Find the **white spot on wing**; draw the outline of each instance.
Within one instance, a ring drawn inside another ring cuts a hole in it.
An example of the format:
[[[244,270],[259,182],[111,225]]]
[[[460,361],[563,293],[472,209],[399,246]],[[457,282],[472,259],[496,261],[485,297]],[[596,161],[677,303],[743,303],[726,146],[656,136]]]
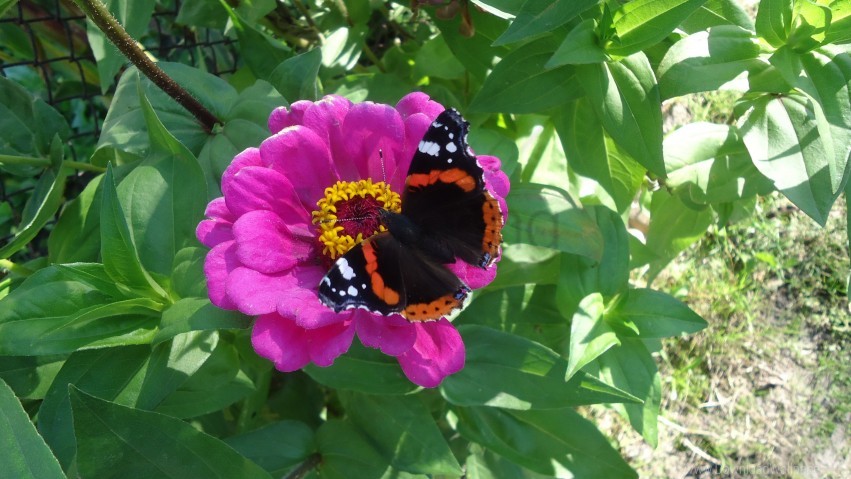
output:
[[[434,142],[422,140],[418,146],[418,150],[423,153],[433,156],[437,156],[440,150],[440,146]]]
[[[321,283],[322,283],[328,286],[332,286],[331,285],[330,279],[326,276],[322,279]]]
[[[457,147],[454,143],[450,142],[445,147],[448,152],[453,153],[457,151]]]
[[[454,139],[454,133],[448,133],[448,137],[451,139]]]
[[[436,121],[435,120],[432,124],[433,127],[438,128],[442,127],[444,125]]]
[[[346,296],[346,292],[342,290],[340,290],[339,293],[340,296],[342,297]]]
[[[367,287],[366,283],[362,283],[361,287],[365,290]]]
[[[355,275],[353,268],[349,266],[348,261],[344,258],[340,258],[337,263],[337,266],[340,272],[344,279],[351,280]]]
[[[347,290],[347,293],[351,296],[357,296],[358,294],[358,290],[353,286],[349,286]]]

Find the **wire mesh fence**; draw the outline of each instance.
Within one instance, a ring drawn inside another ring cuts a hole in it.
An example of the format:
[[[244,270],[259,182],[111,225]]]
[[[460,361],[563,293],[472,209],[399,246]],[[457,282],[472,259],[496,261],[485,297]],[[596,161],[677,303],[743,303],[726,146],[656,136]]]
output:
[[[0,75],[15,81],[59,111],[69,123],[72,132],[66,145],[66,156],[77,161],[84,161],[94,151],[109,104],[119,78],[124,69],[104,84],[110,85],[102,92],[95,56],[87,36],[87,18],[72,0],[22,0],[0,17]],[[137,39],[148,53],[159,60],[191,64],[218,76],[226,76],[236,71],[239,61],[236,41],[219,30],[181,25],[177,20],[182,5],[180,0],[158,0],[146,32]],[[0,222],[17,223],[35,179],[3,174],[0,180]],[[66,189],[66,198],[73,198],[87,183],[89,174],[81,173],[69,179]],[[0,244],[4,244],[13,236],[10,224],[0,224]],[[29,257],[37,257],[37,251],[30,251]],[[32,247],[39,249],[38,240]]]

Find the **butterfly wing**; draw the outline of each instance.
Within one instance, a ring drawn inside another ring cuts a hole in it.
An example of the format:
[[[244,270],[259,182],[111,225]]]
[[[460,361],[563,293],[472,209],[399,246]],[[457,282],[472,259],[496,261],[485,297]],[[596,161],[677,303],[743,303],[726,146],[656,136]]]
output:
[[[430,260],[416,249],[406,248],[389,233],[380,233],[363,241],[338,259],[320,283],[319,296],[322,303],[338,312],[347,309],[360,308],[384,315],[399,313],[411,321],[436,320],[462,307],[470,289],[442,265]]]
[[[402,201],[402,214],[411,219],[421,230],[428,240],[421,245],[428,254],[431,250],[439,252],[447,249],[468,263],[484,267],[489,266],[497,256],[504,220],[498,201],[485,189],[483,169],[469,148],[466,140],[468,124],[455,109],[447,109],[437,117],[426,132],[415,153],[409,169]],[[429,242],[437,243],[439,247],[429,248]]]

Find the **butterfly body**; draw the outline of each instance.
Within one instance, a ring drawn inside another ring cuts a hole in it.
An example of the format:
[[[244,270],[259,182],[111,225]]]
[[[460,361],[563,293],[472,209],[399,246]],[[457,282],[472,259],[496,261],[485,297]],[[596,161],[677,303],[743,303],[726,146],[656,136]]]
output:
[[[322,303],[336,311],[359,308],[383,315],[400,314],[410,321],[436,320],[462,307],[471,289],[445,266],[459,259],[480,268],[489,268],[498,255],[503,221],[503,215],[498,202],[485,188],[484,171],[467,145],[466,140],[468,125],[454,109],[448,109],[439,115],[425,133],[411,162],[402,196],[401,213],[380,210],[381,220],[388,231],[371,236],[347,252],[335,262],[320,283],[319,296]]]

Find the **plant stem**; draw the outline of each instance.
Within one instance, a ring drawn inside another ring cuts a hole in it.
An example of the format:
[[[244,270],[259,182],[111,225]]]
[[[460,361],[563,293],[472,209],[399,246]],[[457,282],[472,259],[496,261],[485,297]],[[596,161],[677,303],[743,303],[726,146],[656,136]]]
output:
[[[321,462],[321,456],[318,454],[313,454],[307,458],[304,462],[286,476],[284,479],[302,479],[313,469]]]
[[[43,167],[51,167],[51,160],[44,158],[35,158],[0,154],[0,164],[14,165],[21,165]],[[62,166],[77,170],[97,172],[106,172],[105,168],[87,163],[66,160],[62,162]]]
[[[199,102],[187,91],[180,86],[151,60],[108,10],[101,0],[73,0],[120,51],[127,58],[146,76],[155,84],[187,110],[210,132],[216,124],[221,122],[218,118]]]

